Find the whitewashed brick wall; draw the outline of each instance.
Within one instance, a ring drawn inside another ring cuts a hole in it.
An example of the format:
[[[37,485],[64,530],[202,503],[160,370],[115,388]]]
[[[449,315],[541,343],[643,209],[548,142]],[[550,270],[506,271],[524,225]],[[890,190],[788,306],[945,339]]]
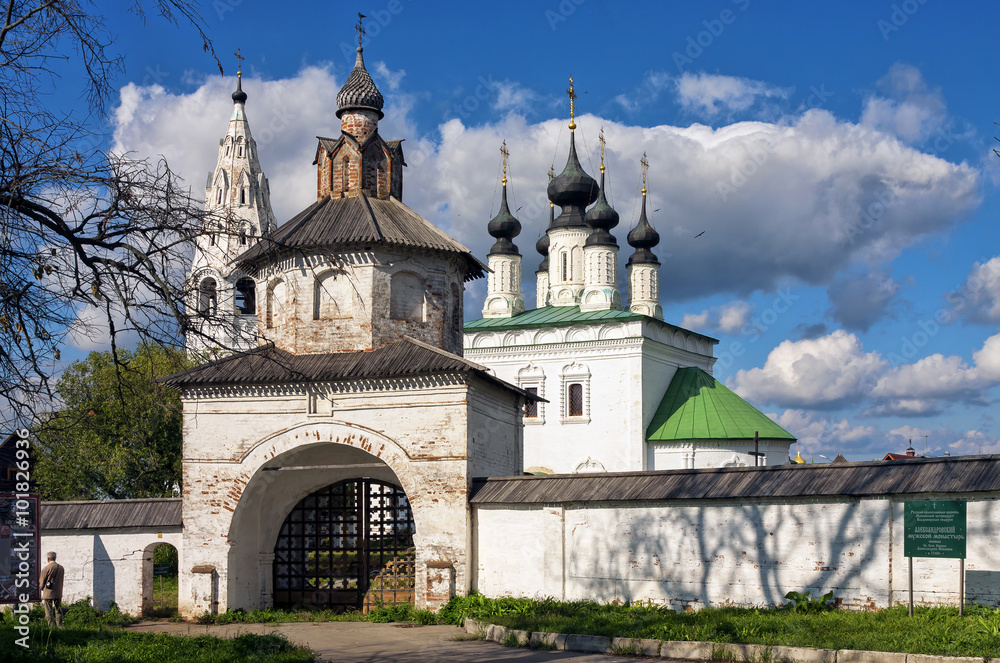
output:
[[[886,497],[869,499],[834,498],[763,501],[705,501],[474,507],[474,588],[487,596],[555,597],[566,600],[646,600],[680,609],[734,604],[760,606],[781,604],[787,591],[810,591],[814,597],[830,591],[848,608],[881,608],[907,601],[907,561],[903,554],[903,500]],[[1000,559],[995,552],[1000,544],[1000,494],[949,496],[945,499],[968,499],[967,601],[1000,605]],[[958,603],[959,560],[915,559],[915,602],[931,604]]]

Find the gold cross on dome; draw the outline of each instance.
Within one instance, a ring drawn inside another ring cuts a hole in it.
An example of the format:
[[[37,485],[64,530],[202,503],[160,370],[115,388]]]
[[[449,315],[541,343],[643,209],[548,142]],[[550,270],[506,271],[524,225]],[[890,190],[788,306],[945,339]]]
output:
[[[548,172],[548,179],[551,181],[555,176],[554,168],[554,164],[552,164]]]
[[[241,49],[238,49],[234,54],[238,61],[238,75],[241,75],[242,62],[245,58],[241,54]]]
[[[362,40],[366,33],[363,27],[363,19],[367,17],[358,11],[358,16],[359,20],[355,27],[358,33],[358,40],[359,48],[362,47]]]
[[[574,80],[572,76],[568,78],[570,85],[566,92],[568,94],[570,102],[570,120],[569,127],[572,131],[577,127],[574,120],[575,116],[575,100],[577,96],[574,89]]]
[[[506,146],[506,141],[504,140],[500,149],[502,157],[503,167],[503,177],[502,182],[505,186],[507,182],[507,172],[509,152]]]
[[[647,157],[645,151],[641,159],[642,177],[642,194],[645,195],[647,191],[646,187],[648,166],[648,162]]]

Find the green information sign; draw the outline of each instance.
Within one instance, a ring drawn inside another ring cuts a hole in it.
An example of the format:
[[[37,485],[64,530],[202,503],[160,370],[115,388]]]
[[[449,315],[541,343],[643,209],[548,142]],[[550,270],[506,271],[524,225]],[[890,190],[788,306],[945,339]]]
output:
[[[966,501],[931,501],[905,501],[904,506],[904,556],[909,557],[934,558],[966,558]]]
[[[165,576],[171,576],[171,564],[166,563],[164,564],[153,564],[153,571],[154,577]]]

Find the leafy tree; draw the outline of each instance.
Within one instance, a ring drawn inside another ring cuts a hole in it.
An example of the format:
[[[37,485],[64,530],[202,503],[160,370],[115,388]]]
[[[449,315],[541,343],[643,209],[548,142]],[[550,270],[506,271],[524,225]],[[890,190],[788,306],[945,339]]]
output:
[[[206,232],[227,232],[236,227],[229,218],[206,218],[200,204],[162,159],[152,163],[126,155],[103,153],[98,147],[107,143],[106,102],[113,96],[115,78],[124,68],[123,56],[114,52],[114,41],[100,13],[106,6],[87,0],[0,0],[0,185],[0,418],[25,423],[53,397],[50,385],[59,368],[60,349],[71,335],[88,335],[110,343],[112,364],[119,358],[118,341],[124,333],[150,344],[181,344],[181,334],[201,332],[186,329],[186,305],[192,295],[187,276],[194,237]],[[159,20],[195,29],[204,49],[218,65],[195,0],[134,0],[124,6],[145,21],[146,13]],[[87,83],[87,102],[67,114],[51,106],[64,100],[58,75],[66,73]]]
[[[55,500],[160,497],[170,497],[181,480],[182,430],[179,394],[154,380],[190,366],[182,351],[158,346],[144,346],[133,352],[119,350],[117,360],[108,352],[93,352],[85,359],[73,362],[58,380],[56,389],[63,406],[60,410],[42,416],[34,451],[34,474],[42,499]]]

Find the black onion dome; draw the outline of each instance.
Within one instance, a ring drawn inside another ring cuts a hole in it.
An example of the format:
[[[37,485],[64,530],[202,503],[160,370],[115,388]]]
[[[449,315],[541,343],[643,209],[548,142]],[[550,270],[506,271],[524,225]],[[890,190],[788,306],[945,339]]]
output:
[[[501,205],[498,214],[488,223],[488,233],[497,240],[490,250],[489,255],[499,255],[504,254],[519,255],[517,248],[511,240],[521,232],[521,222],[509,212],[507,197],[507,187],[505,182],[503,186]]]
[[[247,100],[247,94],[242,90],[241,83],[241,74],[238,74],[237,89],[232,94],[232,98],[235,103],[245,103]]]
[[[384,116],[382,110],[385,101],[365,67],[362,52],[360,45],[357,49],[357,58],[354,68],[348,77],[344,85],[338,93],[336,99],[338,106],[336,115],[339,119],[345,111],[358,109],[375,111],[380,119]]]
[[[630,246],[634,247],[635,251],[629,259],[627,264],[639,264],[643,263],[660,264],[658,260],[650,249],[658,244],[660,238],[658,233],[649,223],[646,212],[646,196],[644,192],[640,217],[635,227],[628,233],[627,240]]]
[[[620,218],[618,212],[611,207],[606,198],[605,191],[605,175],[602,170],[599,196],[595,204],[585,215],[585,222],[594,230],[585,242],[585,246],[598,245],[604,245],[617,246],[617,242],[610,232],[611,229],[618,225]]]
[[[584,221],[584,209],[598,197],[598,183],[583,170],[576,152],[574,134],[571,130],[569,154],[565,169],[548,183],[547,192],[549,200],[562,208],[559,216],[549,227],[582,227],[586,225]]]
[[[536,242],[535,247],[537,252],[542,255],[542,259],[536,272],[547,272],[549,268],[549,255],[550,239],[546,230],[539,238]],[[554,220],[554,207],[550,203],[549,227],[552,227]]]

